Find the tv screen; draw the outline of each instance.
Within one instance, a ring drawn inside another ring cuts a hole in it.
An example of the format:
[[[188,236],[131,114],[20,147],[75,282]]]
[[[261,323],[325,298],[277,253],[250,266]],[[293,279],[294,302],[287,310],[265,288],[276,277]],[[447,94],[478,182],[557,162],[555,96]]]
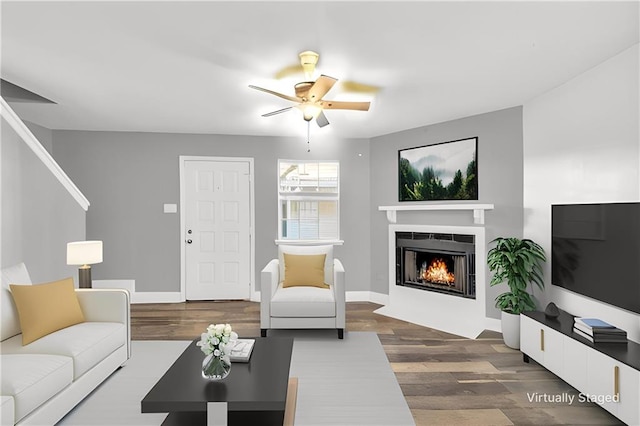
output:
[[[552,284],[626,310],[640,314],[640,203],[604,203],[602,204],[576,204],[552,205]]]

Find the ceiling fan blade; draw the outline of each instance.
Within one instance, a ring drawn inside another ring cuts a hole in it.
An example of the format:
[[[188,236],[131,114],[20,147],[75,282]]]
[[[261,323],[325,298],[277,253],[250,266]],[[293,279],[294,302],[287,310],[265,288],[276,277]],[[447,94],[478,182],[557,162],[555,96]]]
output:
[[[370,106],[370,102],[360,102],[338,101],[322,101],[321,105],[323,109],[336,109],[351,110],[368,111]]]
[[[321,100],[324,95],[330,90],[337,81],[337,79],[325,75],[321,75],[310,88],[308,94],[308,101],[315,102]]]
[[[294,107],[288,107],[286,108],[285,108],[267,113],[262,115],[262,117],[268,117],[282,113],[292,109]]]
[[[304,70],[302,65],[298,63],[299,64],[295,64],[287,66],[277,71],[274,77],[277,79],[281,79],[286,77],[290,77],[290,76],[304,73]]]
[[[268,89],[262,88],[257,86],[249,85],[250,88],[257,90],[274,95],[287,100],[294,102],[302,102],[302,99],[277,92]]]
[[[379,86],[370,85],[353,81],[341,81],[341,87],[344,91],[348,92],[359,93],[374,94],[381,90]]]
[[[319,127],[321,127],[321,128],[329,124],[329,122],[325,115],[323,111],[320,111],[320,112],[316,118],[316,121]]]

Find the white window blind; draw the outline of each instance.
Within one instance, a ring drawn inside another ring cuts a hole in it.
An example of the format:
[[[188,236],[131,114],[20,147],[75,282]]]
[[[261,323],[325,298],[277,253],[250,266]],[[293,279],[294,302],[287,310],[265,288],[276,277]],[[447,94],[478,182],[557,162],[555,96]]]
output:
[[[328,161],[314,161],[278,160],[279,178],[279,240],[339,240],[339,163]]]

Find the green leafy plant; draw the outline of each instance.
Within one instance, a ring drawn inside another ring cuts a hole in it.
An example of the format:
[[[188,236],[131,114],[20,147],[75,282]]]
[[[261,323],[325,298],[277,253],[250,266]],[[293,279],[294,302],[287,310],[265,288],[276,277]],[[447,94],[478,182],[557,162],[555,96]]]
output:
[[[515,314],[535,309],[535,303],[531,295],[527,290],[530,283],[534,284],[542,290],[544,286],[542,265],[546,260],[544,249],[540,245],[529,239],[508,238],[498,237],[491,242],[496,244],[487,254],[488,269],[494,273],[489,285],[494,286],[506,281],[510,291],[504,293],[497,296],[495,306],[502,311]]]

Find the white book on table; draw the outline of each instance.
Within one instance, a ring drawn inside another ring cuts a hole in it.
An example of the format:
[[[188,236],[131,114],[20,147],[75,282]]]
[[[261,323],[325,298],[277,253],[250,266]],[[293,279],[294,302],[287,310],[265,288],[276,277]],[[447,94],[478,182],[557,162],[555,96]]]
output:
[[[238,362],[240,363],[249,361],[255,341],[255,339],[237,339],[235,345],[232,350],[230,354],[230,358],[231,362]]]
[[[591,318],[575,317],[574,321],[578,324],[581,324],[588,328],[607,329],[612,329],[616,328],[616,327],[604,321],[597,318]]]

